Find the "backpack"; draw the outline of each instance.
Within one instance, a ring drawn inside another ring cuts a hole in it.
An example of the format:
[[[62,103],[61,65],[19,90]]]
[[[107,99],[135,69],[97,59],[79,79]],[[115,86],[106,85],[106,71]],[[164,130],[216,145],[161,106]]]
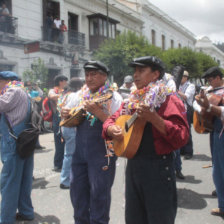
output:
[[[42,106],[41,115],[44,121],[52,122],[53,118],[53,111],[51,105],[50,106],[50,101],[48,97],[45,97],[42,103]]]
[[[16,143],[16,148],[17,152],[22,159],[24,159],[30,157],[33,153],[35,149],[41,129],[42,125],[42,118],[40,115],[38,111],[38,105],[36,101],[30,98],[29,97],[30,103],[30,108],[31,106],[29,122],[28,123],[30,127],[26,129],[25,129],[17,136],[15,136],[12,128],[7,118],[6,119],[7,124],[9,127],[10,132],[11,136],[15,139]]]

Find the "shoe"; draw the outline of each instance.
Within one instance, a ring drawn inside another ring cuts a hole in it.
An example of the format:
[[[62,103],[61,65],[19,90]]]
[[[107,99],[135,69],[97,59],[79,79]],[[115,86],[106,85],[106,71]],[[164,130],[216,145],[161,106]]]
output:
[[[70,187],[63,184],[60,184],[60,188],[63,189],[69,189]]]
[[[179,179],[185,179],[185,177],[182,173],[181,171],[176,171],[176,177]]]
[[[211,213],[212,215],[224,217],[224,211],[221,211],[220,208],[215,208],[211,210]]]
[[[61,168],[57,167],[54,167],[52,170],[52,171],[57,172],[61,172]]]
[[[38,146],[36,146],[35,149],[40,150],[45,149],[45,147],[40,145]]]
[[[35,219],[33,218],[29,218],[22,215],[20,213],[16,213],[16,220],[19,221],[31,221]]]
[[[213,190],[211,195],[215,197],[217,197],[217,193],[215,189],[214,192]]]
[[[185,160],[188,160],[192,158],[194,156],[190,154],[186,154],[184,157]]]

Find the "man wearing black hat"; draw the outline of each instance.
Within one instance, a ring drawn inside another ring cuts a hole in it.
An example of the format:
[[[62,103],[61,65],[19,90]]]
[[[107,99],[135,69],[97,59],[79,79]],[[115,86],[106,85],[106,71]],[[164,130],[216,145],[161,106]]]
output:
[[[89,61],[84,64],[85,76],[85,80],[86,84],[79,93],[79,107],[84,109],[87,114],[86,119],[77,127],[76,142],[76,148],[72,159],[71,172],[70,195],[74,211],[75,224],[97,224],[101,223],[105,224],[109,224],[109,214],[111,198],[111,188],[114,180],[115,172],[115,164],[116,158],[115,156],[111,157],[111,154],[105,146],[105,142],[102,137],[102,125],[109,115],[113,114],[120,106],[122,99],[120,95],[116,92],[113,92],[112,98],[101,103],[97,103],[97,99],[104,96],[108,91],[112,89],[107,81],[109,70],[102,62],[96,61]],[[62,110],[63,117],[66,117],[68,112],[67,110]]]
[[[1,146],[1,157],[3,165],[1,173],[1,194],[2,198],[1,203],[0,224],[13,223],[17,220],[32,220],[34,217],[34,213],[31,200],[32,181],[33,171],[33,155],[25,159],[21,159],[16,150],[16,142],[10,133],[7,119],[13,129],[13,133],[16,137],[25,129],[29,128],[28,124],[30,117],[30,102],[27,94],[23,88],[23,83],[18,81],[18,77],[16,73],[9,71],[4,71],[0,73],[0,114],[1,112],[0,128],[2,133]],[[19,213],[16,214],[17,208]]]
[[[201,115],[204,116],[208,114],[214,115],[213,121],[213,125],[214,129],[210,134],[210,144],[212,157],[213,169],[213,179],[216,189],[218,200],[218,208],[212,209],[211,214],[220,216],[224,217],[224,158],[224,136],[223,132],[224,110],[223,102],[224,92],[224,87],[222,79],[223,75],[221,71],[218,67],[212,67],[206,71],[202,78],[206,79],[210,85],[209,90],[211,93],[205,95],[204,90],[198,95],[196,97],[197,102],[201,105]],[[208,101],[215,97],[218,99],[219,105],[214,105]]]
[[[173,157],[173,151],[187,143],[189,130],[182,101],[174,94],[170,93],[169,89],[160,80],[164,73],[164,66],[161,60],[152,56],[147,56],[134,59],[130,64],[134,69],[134,80],[137,90],[131,94],[127,101],[123,102],[120,108],[117,112],[104,122],[103,134],[105,138],[109,137],[115,139],[119,142],[123,139],[123,131],[119,126],[115,125],[115,121],[120,115],[131,114],[137,111],[139,121],[145,122],[144,130],[138,151],[132,159],[128,159],[126,174],[126,201],[125,216],[126,224],[143,224],[147,223],[164,224],[174,224],[177,207],[177,198],[175,173]]]

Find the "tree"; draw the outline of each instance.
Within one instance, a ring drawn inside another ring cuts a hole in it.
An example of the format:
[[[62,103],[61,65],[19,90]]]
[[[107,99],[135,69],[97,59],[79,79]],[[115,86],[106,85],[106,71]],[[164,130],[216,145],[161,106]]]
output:
[[[163,52],[163,54],[162,59],[166,66],[167,71],[170,72],[174,66],[179,65],[183,65],[185,68],[189,73],[191,78],[196,77],[198,76],[199,66],[199,62],[195,52],[192,49],[188,48],[184,47],[186,48],[171,49],[167,49],[169,50]]]
[[[190,78],[196,79],[201,77],[202,74],[210,67],[218,65],[211,57],[201,52],[196,52],[188,47],[173,49],[169,49],[165,51],[162,51],[161,48],[150,45],[145,37],[136,35],[134,32],[129,31],[123,33],[118,36],[113,40],[108,40],[103,43],[98,50],[95,51],[93,55],[94,58],[103,62],[110,68],[111,73],[114,77],[115,82],[116,82],[120,85],[122,84],[124,76],[128,75],[133,74],[133,70],[128,65],[132,60],[133,58],[147,55],[156,56],[162,59],[166,67],[166,72],[171,72],[174,66],[179,65],[183,65],[188,72],[189,72]]]
[[[201,52],[197,52],[196,54],[198,62],[199,62],[199,68],[198,66],[199,71],[198,72],[200,73],[198,73],[200,76],[211,67],[216,66],[218,66],[218,63],[213,60],[210,56],[205,54]]]
[[[28,69],[23,72],[23,79],[26,81],[30,81],[34,83],[35,83],[39,80],[40,80],[40,84],[41,88],[45,88],[46,86],[48,75],[48,70],[45,66],[44,62],[41,58],[37,58],[39,59],[35,60],[31,67],[31,69]]]
[[[149,44],[147,40],[144,36],[139,36],[133,32],[129,31],[121,34],[116,37],[116,39],[106,40],[100,47],[97,51],[95,51],[93,55],[94,59],[99,60],[103,62],[108,66],[110,70],[110,74],[114,76],[114,80],[120,85],[122,84],[124,76],[128,75],[133,74],[133,69],[128,66],[133,58],[142,56],[147,55],[151,55],[161,57],[162,53],[161,49]]]

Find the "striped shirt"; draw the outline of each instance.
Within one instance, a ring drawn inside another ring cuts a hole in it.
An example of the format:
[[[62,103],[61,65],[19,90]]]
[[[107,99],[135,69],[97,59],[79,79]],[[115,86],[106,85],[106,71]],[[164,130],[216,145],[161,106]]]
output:
[[[0,96],[0,113],[5,113],[12,127],[18,124],[26,117],[28,109],[28,96],[26,92],[22,89],[17,87],[13,88],[11,88],[7,90],[4,94]]]

